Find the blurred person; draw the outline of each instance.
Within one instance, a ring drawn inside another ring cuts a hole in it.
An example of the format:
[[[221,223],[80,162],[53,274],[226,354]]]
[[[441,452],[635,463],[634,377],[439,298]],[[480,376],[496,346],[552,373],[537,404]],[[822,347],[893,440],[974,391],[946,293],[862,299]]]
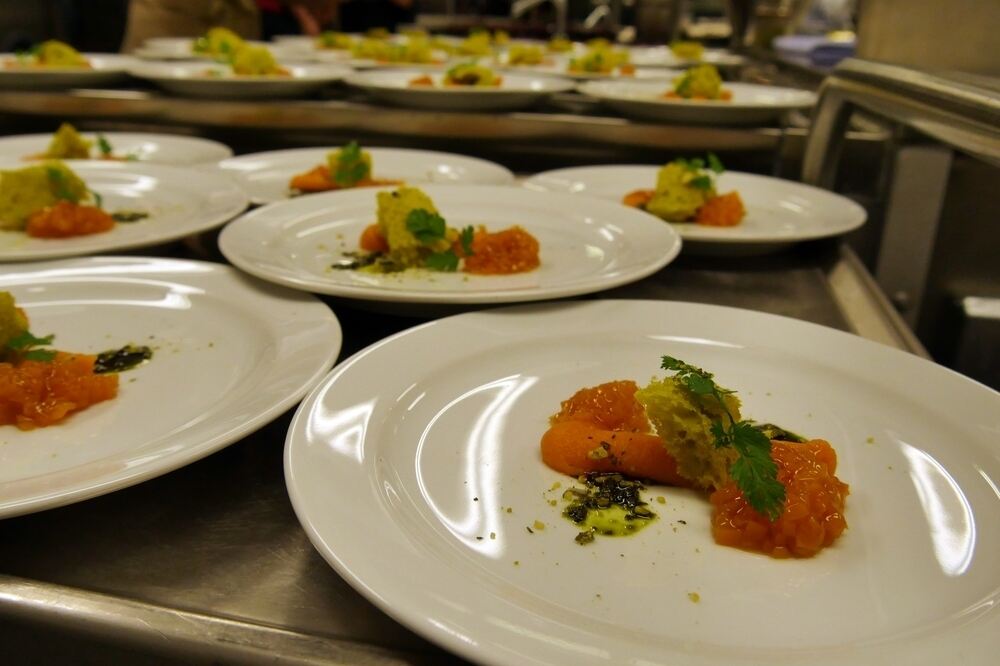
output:
[[[338,13],[339,0],[256,0],[261,16],[262,39],[272,39],[275,35],[290,34],[300,34],[315,36],[332,25]]]
[[[213,27],[226,27],[246,39],[258,39],[261,35],[261,9],[258,5],[259,0],[130,0],[125,39],[122,50],[131,51],[142,45],[148,38],[163,37],[198,37]],[[282,5],[286,5],[299,24],[299,29],[306,34],[318,34],[322,26],[335,16],[337,0],[277,0]],[[264,2],[269,8],[274,4]]]

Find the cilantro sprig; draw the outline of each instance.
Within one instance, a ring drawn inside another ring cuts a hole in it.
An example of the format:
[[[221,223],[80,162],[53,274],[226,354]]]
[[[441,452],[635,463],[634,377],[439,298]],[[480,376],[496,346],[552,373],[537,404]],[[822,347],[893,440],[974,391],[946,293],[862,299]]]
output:
[[[409,212],[406,221],[406,228],[423,244],[430,244],[445,237],[446,229],[445,220],[439,214],[423,209],[414,209]]]
[[[111,144],[103,134],[98,133],[96,138],[98,149],[102,156],[106,158],[111,157],[113,153],[113,148]]]
[[[713,153],[709,152],[706,159],[698,158],[687,159],[679,158],[674,161],[692,173],[692,178],[687,182],[691,186],[701,190],[711,190],[714,185],[714,176],[722,173],[725,169],[720,159]]]
[[[406,227],[417,239],[421,244],[428,245],[447,238],[447,226],[444,219],[439,214],[423,209],[414,209],[409,212],[406,221]],[[454,272],[459,268],[460,257],[452,247],[446,250],[433,252],[427,256],[423,265],[430,270],[446,272]],[[474,228],[470,225],[460,230],[458,239],[460,244],[463,256],[470,256],[474,254],[472,244],[474,237]]]
[[[6,350],[13,353],[16,359],[33,361],[50,362],[56,357],[56,351],[42,348],[52,345],[54,338],[54,334],[43,337],[36,337],[27,330],[20,334],[8,340],[5,346]]]
[[[711,427],[715,448],[733,448],[739,455],[730,468],[730,475],[753,508],[773,521],[781,515],[785,500],[785,488],[777,478],[777,466],[771,456],[771,441],[748,420],[735,420],[725,401],[725,396],[735,393],[717,385],[711,373],[670,356],[662,356],[661,367],[665,370],[674,372],[679,380],[695,395],[714,398],[725,414],[725,420],[714,420]]]
[[[369,173],[369,166],[363,159],[361,148],[356,141],[352,141],[342,148],[337,157],[337,167],[333,173],[334,182],[343,187],[350,187],[367,177]]]
[[[56,198],[73,203],[79,203],[80,199],[71,189],[67,178],[64,172],[55,167],[47,167],[46,172],[48,178],[55,188],[55,193]],[[103,206],[103,197],[97,192],[88,188],[87,190],[94,200],[97,207],[100,208]]]

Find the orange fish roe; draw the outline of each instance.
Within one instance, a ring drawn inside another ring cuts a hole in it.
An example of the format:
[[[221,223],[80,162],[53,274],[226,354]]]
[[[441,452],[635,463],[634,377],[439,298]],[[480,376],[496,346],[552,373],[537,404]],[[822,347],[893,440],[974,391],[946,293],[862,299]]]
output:
[[[710,501],[713,507],[712,530],[716,543],[763,553],[775,558],[810,557],[834,542],[847,527],[843,509],[850,488],[835,476],[837,460],[835,450],[825,440],[812,440],[804,443],[772,441],[772,456],[778,466],[778,479],[786,488],[786,501],[783,513],[773,523],[750,507],[740,490],[731,481],[711,494]]]
[[[81,205],[67,201],[60,201],[53,206],[38,211],[29,217],[25,231],[29,236],[41,238],[61,238],[93,234],[107,231],[115,227],[115,221],[109,214],[95,206]]]
[[[734,191],[727,194],[714,197],[710,199],[698,209],[695,219],[696,223],[709,226],[719,226],[724,227],[738,225],[745,215],[745,209],[738,192]]]
[[[488,232],[481,226],[475,233],[472,244],[473,255],[465,258],[464,272],[479,274],[506,274],[530,271],[540,266],[539,251],[539,244],[536,238],[519,226],[515,226],[508,229],[493,233]],[[460,245],[456,243],[456,251],[461,255]]]
[[[387,241],[382,234],[377,223],[367,226],[364,230],[360,238],[359,245],[361,249],[367,252],[386,252],[390,249]]]
[[[651,189],[641,189],[630,192],[623,197],[622,203],[627,206],[643,209],[647,205],[654,195],[655,191]]]
[[[573,476],[593,472],[616,472],[639,478],[680,486],[689,485],[678,473],[676,461],[667,451],[661,438],[650,432],[650,426],[643,407],[634,397],[638,387],[634,381],[625,380],[611,382],[580,390],[562,404],[560,412],[551,418],[552,425],[541,438],[541,451],[543,462],[552,469]]]
[[[567,421],[585,421],[610,430],[626,430],[636,432],[650,432],[650,425],[643,406],[634,398],[639,386],[632,380],[618,380],[579,390],[571,398],[562,402],[560,411],[550,419],[552,423]]]
[[[297,190],[301,192],[308,193],[352,188],[357,187],[370,187],[394,185],[401,184],[401,181],[380,179],[364,178],[352,185],[347,186],[338,184],[331,178],[330,169],[325,165],[320,165],[306,172],[293,176],[289,184],[290,189]]]
[[[59,352],[51,362],[23,361],[15,365],[10,363],[0,363],[0,425],[16,425],[21,431],[52,425],[89,406],[116,397],[118,388],[118,374],[106,374],[96,375],[92,372],[96,356]]]

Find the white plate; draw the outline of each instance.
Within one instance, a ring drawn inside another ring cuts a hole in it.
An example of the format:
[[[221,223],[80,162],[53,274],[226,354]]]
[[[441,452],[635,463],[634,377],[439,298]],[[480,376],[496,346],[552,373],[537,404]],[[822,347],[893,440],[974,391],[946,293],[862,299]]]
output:
[[[768,122],[779,118],[788,110],[810,108],[815,102],[816,96],[812,92],[789,88],[739,83],[723,83],[724,88],[731,90],[734,95],[730,101],[689,100],[666,98],[662,95],[672,87],[671,83],[616,80],[612,81],[590,81],[579,85],[578,89],[581,93],[598,99],[610,107],[627,116],[648,120],[697,124],[750,124]]]
[[[87,184],[89,188],[102,196],[104,209],[113,212],[120,210],[135,210],[149,213],[149,218],[132,223],[120,223],[108,232],[62,239],[41,239],[28,237],[24,232],[0,231],[0,262],[38,260],[124,250],[160,244],[217,227],[244,210],[248,202],[246,195],[224,174],[133,162],[92,161],[65,161]],[[24,168],[24,161],[0,161],[0,169]]]
[[[771,177],[727,171],[718,176],[716,189],[721,195],[737,189],[748,213],[740,225],[732,227],[713,227],[691,223],[674,225],[684,240],[717,244],[748,244],[773,246],[844,234],[861,226],[867,220],[864,208],[844,196],[800,183]],[[627,193],[639,189],[653,189],[660,166],[644,165],[607,165],[561,169],[540,173],[525,181],[524,185],[532,190],[575,193],[620,202]]]
[[[625,75],[615,72],[607,73],[585,72],[574,72],[569,70],[569,57],[558,56],[550,56],[551,62],[542,65],[506,66],[506,68],[515,71],[529,71],[540,74],[570,78],[577,81],[614,80],[634,81],[639,80],[671,81],[683,72],[654,67],[636,67],[631,74]]]
[[[351,70],[333,65],[281,64],[290,72],[290,76],[233,76],[228,66],[214,63],[187,63],[141,62],[130,70],[132,75],[151,81],[165,90],[179,95],[202,98],[257,99],[298,97],[313,93],[344,77]],[[208,71],[222,72],[223,76],[207,76]]]
[[[849,334],[774,315],[698,304],[632,301],[589,301],[472,313],[433,322],[382,341],[341,364],[300,406],[286,439],[285,474],[293,507],[317,550],[354,588],[407,627],[477,663],[515,666],[526,664],[720,666],[760,664],[926,665],[994,663],[1000,627],[1000,394],[932,363]],[[835,544],[810,560],[779,560],[716,545],[711,541],[708,498],[675,488],[650,488],[659,521],[631,537],[600,539],[583,548],[572,541],[578,530],[547,503],[553,482],[572,483],[540,462],[538,443],[550,416],[577,388],[615,379],[649,380],[666,353],[713,371],[721,383],[738,391],[747,413],[832,442],[839,456],[838,476],[852,487],[845,512],[849,528]],[[535,519],[547,526],[528,534]]]
[[[152,38],[145,41],[143,45],[132,53],[137,57],[148,60],[200,60],[209,61],[216,60],[215,56],[194,52],[194,45],[195,40],[190,38]],[[282,44],[274,44],[258,41],[248,41],[247,44],[259,47],[266,47],[277,57],[281,60],[284,56],[294,54],[294,49],[287,48]]]
[[[513,183],[514,175],[505,167],[485,160],[444,152],[388,148],[363,148],[372,155],[374,177],[379,179],[400,180],[408,183],[493,184],[503,185]],[[326,164],[326,155],[337,147],[280,150],[249,154],[221,161],[218,166],[232,176],[255,204],[270,203],[290,198],[288,185],[292,176]]]
[[[415,69],[400,70],[371,70],[354,73],[345,79],[348,84],[363,89],[375,98],[398,105],[417,108],[460,111],[481,110],[507,110],[527,107],[555,93],[572,90],[573,86],[571,82],[553,77],[505,73],[500,86],[494,88],[453,86],[445,87],[440,86],[443,75]],[[411,79],[429,74],[435,83],[434,87],[409,87]]]
[[[629,49],[630,61],[637,66],[650,67],[682,67],[705,63],[714,65],[721,68],[739,66],[746,62],[745,57],[720,49],[705,49],[701,58],[697,59],[680,58],[676,56],[668,46],[659,46],[655,47],[633,47]]]
[[[291,407],[331,366],[340,350],[341,332],[335,316],[325,305],[310,297],[248,278],[230,267],[211,263],[152,258],[108,257],[7,266],[0,276],[0,290],[11,291],[29,316],[33,333],[55,334],[59,349],[96,353],[131,342],[155,348],[151,362],[121,375],[118,398],[93,406],[56,425],[23,433],[12,426],[0,426],[0,518],[51,508],[114,491],[171,471],[220,449],[265,425]]]
[[[646,214],[601,200],[508,187],[431,185],[422,187],[451,226],[484,225],[495,231],[519,224],[539,240],[541,266],[530,273],[490,276],[420,271],[382,275],[329,268],[347,251],[356,251],[361,231],[376,220],[376,187],[313,195],[268,205],[233,221],[219,237],[220,250],[235,266],[264,279],[312,292],[377,301],[456,304],[517,302],[563,297],[608,289],[640,279],[659,270],[677,256],[682,241],[673,229]]]
[[[120,82],[128,77],[128,72],[137,62],[135,58],[123,55],[98,53],[87,53],[83,54],[90,62],[91,68],[44,67],[6,68],[2,64],[16,57],[13,53],[0,53],[0,88],[33,89],[97,86],[104,86]]]
[[[103,135],[113,147],[115,156],[134,156],[137,162],[185,166],[215,162],[232,156],[233,152],[229,147],[218,142],[200,138],[177,135],[119,132],[104,132]],[[54,134],[41,134],[9,136],[0,138],[0,160],[22,160],[45,152]],[[92,156],[99,154],[96,145],[97,132],[82,132],[84,138],[96,142],[91,151]]]

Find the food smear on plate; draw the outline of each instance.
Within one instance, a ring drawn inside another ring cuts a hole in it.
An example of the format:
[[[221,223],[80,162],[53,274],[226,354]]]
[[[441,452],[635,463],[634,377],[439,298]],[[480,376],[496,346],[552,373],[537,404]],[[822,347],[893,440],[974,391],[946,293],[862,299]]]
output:
[[[296,175],[290,180],[289,187],[293,194],[311,193],[350,188],[395,185],[400,184],[399,180],[377,179],[372,176],[372,168],[373,162],[370,153],[362,149],[357,142],[350,142],[342,148],[330,152],[327,157],[327,164],[318,166],[306,172]]]
[[[32,68],[73,69],[90,69],[91,65],[88,59],[71,46],[63,42],[55,40],[49,40],[34,46],[26,51],[16,53],[14,58],[7,59],[4,63],[5,68],[12,69]]]
[[[670,99],[678,99],[700,101],[715,101],[728,102],[732,100],[732,92],[722,86],[722,79],[717,68],[710,64],[701,64],[690,69],[675,79],[673,88],[664,93],[663,97]]]
[[[376,273],[392,273],[413,269],[447,272],[460,271],[473,274],[494,275],[517,273],[533,270],[540,265],[538,241],[527,231],[517,226],[492,233],[482,226],[458,229],[448,226],[429,196],[420,189],[406,186],[394,190],[377,192],[377,222],[364,230],[359,240],[360,252],[345,253],[345,259],[333,265],[333,269],[353,269]]]
[[[30,332],[28,319],[9,292],[0,292],[0,425],[13,425],[23,431],[58,424],[70,416],[93,405],[116,397],[118,392],[118,372],[134,367],[152,357],[152,351],[147,347],[127,346],[127,354],[120,351],[109,352],[99,356],[60,351],[51,348],[54,336],[37,337]]]
[[[128,161],[137,159],[135,155],[116,155],[112,145],[103,134],[97,133],[95,141],[84,138],[72,124],[63,122],[52,137],[45,151],[39,154],[24,156],[25,160],[50,159],[96,159],[118,161]]]
[[[669,356],[662,357],[661,368],[672,373],[641,388],[626,379],[580,390],[562,404],[541,441],[542,460],[550,467],[589,483],[594,475],[616,475],[697,489],[710,493],[712,532],[716,543],[766,554],[775,558],[810,557],[834,543],[847,527],[844,511],[849,486],[836,477],[836,451],[823,439],[808,440],[771,424],[759,424],[743,417],[736,393],[717,384],[711,373]],[[658,457],[650,451],[654,444],[663,449]],[[571,492],[565,499],[572,504],[577,495]],[[617,517],[627,522],[637,518],[624,515]],[[589,535],[606,533],[599,528]]]
[[[102,209],[102,197],[89,189],[84,181],[64,163],[59,161],[48,161],[41,164],[14,170],[0,170],[0,231],[24,232],[29,236],[42,239],[66,238],[106,232],[114,228],[117,222],[134,222],[149,216],[142,211],[131,211],[127,216],[116,218],[117,213],[110,213]]]
[[[625,536],[637,532],[655,520],[657,516],[641,498],[640,492],[646,488],[640,481],[627,478],[621,474],[594,472],[579,476],[580,487],[569,487],[561,497],[569,503],[562,514],[582,530],[575,537],[576,542],[582,545],[592,542],[596,535],[609,536]]]
[[[490,68],[473,63],[462,63],[449,68],[442,78],[441,86],[447,88],[455,87],[466,88],[497,88],[501,86],[503,78]],[[409,80],[409,86],[417,88],[424,87],[432,87],[436,84],[430,75],[422,75]]]
[[[643,189],[632,191],[623,197],[623,204],[644,210],[666,221],[675,223],[690,222],[706,226],[728,227],[740,224],[745,216],[745,208],[738,192],[734,191],[726,194],[719,194],[716,189],[716,176],[725,170],[721,162],[714,154],[709,153],[707,159],[695,158],[690,160],[678,159],[663,166],[658,173],[655,190]]]
[[[571,58],[566,70],[571,73],[582,74],[631,76],[635,74],[635,68],[629,62],[629,53],[624,50],[617,50],[602,42],[595,42],[593,46],[585,53],[579,57]]]

